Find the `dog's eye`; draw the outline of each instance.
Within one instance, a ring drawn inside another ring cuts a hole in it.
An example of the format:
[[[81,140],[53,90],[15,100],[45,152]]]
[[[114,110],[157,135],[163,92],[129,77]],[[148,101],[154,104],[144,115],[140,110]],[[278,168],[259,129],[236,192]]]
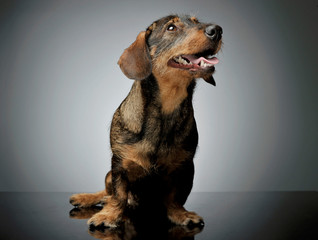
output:
[[[168,31],[176,31],[177,29],[177,28],[174,24],[170,24],[167,28]]]

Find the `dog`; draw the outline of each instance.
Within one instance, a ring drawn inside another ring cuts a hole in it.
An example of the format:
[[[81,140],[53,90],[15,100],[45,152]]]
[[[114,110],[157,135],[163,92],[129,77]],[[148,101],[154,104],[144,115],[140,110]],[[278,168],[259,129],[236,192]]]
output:
[[[202,23],[195,17],[187,15],[169,15],[154,22],[144,31],[140,32],[135,40],[123,53],[118,62],[123,73],[130,79],[134,80],[131,90],[115,112],[112,120],[110,132],[110,139],[112,154],[112,166],[105,179],[106,190],[95,193],[87,193],[75,194],[70,197],[70,203],[77,207],[87,207],[103,203],[103,209],[92,216],[88,221],[89,226],[103,226],[113,228],[118,227],[123,220],[126,210],[148,205],[148,210],[162,208],[165,212],[168,220],[175,225],[187,226],[192,225],[204,225],[203,218],[194,212],[189,212],[183,207],[192,188],[194,173],[194,165],[193,161],[198,143],[198,134],[193,110],[192,99],[197,79],[202,78],[210,84],[216,85],[212,75],[215,71],[215,66],[219,61],[216,55],[222,47],[222,28],[216,24]]]

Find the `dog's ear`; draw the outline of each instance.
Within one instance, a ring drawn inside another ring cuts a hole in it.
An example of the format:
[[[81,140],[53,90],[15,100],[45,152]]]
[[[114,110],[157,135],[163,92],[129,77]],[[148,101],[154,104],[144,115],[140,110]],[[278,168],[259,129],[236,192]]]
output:
[[[141,80],[147,78],[151,74],[152,68],[151,59],[146,41],[146,32],[144,31],[139,33],[134,43],[133,43],[124,51],[119,60],[118,63],[122,71],[128,78],[137,80]]]

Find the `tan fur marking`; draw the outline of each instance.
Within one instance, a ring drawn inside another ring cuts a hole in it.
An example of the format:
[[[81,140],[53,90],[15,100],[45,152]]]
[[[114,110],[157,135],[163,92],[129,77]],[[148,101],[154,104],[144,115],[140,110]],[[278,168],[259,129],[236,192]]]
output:
[[[109,171],[106,176],[105,179],[106,193],[107,195],[111,195],[112,193],[112,173],[113,172]]]
[[[123,167],[127,169],[130,165],[130,162],[132,162],[136,164],[142,168],[146,171],[148,171],[150,167],[150,162],[149,160],[144,153],[145,153],[144,149],[145,147],[142,143],[138,143],[131,146],[125,146],[125,150],[122,152],[123,162]]]
[[[188,87],[191,81],[190,78],[188,81],[181,77],[176,77],[172,73],[171,76],[167,76],[164,78],[156,77],[158,81],[160,90],[160,94],[162,106],[162,112],[166,114],[169,114],[173,112],[182,102],[187,96],[188,95],[187,91],[187,87]],[[170,81],[173,79],[175,81]]]
[[[123,166],[126,170],[127,174],[127,179],[132,183],[139,179],[140,179],[146,176],[150,172],[146,171],[149,169],[145,169],[141,166],[132,161],[126,160],[124,158],[123,162]]]
[[[193,16],[189,19],[196,24],[199,23],[198,19],[195,17]]]
[[[167,154],[165,150],[163,153],[158,152],[162,156],[160,156],[157,161],[157,166],[163,166],[168,170],[168,174],[172,172],[179,167],[182,166],[183,162],[190,156],[190,153],[186,151],[181,148],[173,148]]]
[[[122,207],[119,203],[117,199],[116,199],[112,197],[107,201],[107,203],[102,210],[94,215],[93,216],[93,217],[88,220],[88,225],[93,224],[97,226],[103,223],[107,226],[112,227],[117,227],[118,224],[122,217],[123,212],[123,208]]]
[[[171,22],[176,23],[174,22],[179,22],[180,20],[180,18],[178,17],[176,17],[172,19]]]
[[[144,104],[142,95],[141,90],[141,85],[140,81],[135,81],[130,93],[129,94],[128,98],[124,101],[120,109],[121,116],[123,121],[125,125],[128,129],[129,130],[135,133],[139,133],[141,131],[143,118],[143,110]]]
[[[157,49],[157,46],[155,46],[151,48],[150,55],[152,58],[154,56]]]
[[[188,35],[185,41],[189,42],[188,43],[185,47],[185,49],[183,50],[187,51],[196,52],[195,49],[200,49],[203,47],[201,46],[206,46],[209,40],[205,37],[204,36],[204,31],[202,30],[194,30],[192,29],[187,31]]]
[[[168,218],[174,223],[178,225],[182,225],[184,226],[188,225],[191,220],[194,224],[198,224],[199,222],[203,222],[203,221],[202,217],[201,217],[194,212],[188,212],[184,207],[178,206],[171,206],[169,207],[168,208]]]
[[[168,114],[175,110],[180,104],[187,96],[187,88],[193,79],[192,75],[187,71],[183,71],[179,69],[173,68],[168,67],[167,64],[170,59],[175,56],[183,54],[178,49],[178,46],[182,46],[179,44],[172,49],[167,51],[160,54],[160,57],[155,57],[153,60],[153,73],[157,80],[159,85],[160,91],[160,96],[162,104],[162,113]],[[178,50],[180,53],[178,55]]]
[[[127,183],[124,181],[119,181],[118,183],[117,181],[116,196],[116,201],[118,198],[118,201],[125,201],[123,202],[127,201],[128,194],[127,191]],[[108,204],[108,199],[107,202]]]
[[[106,191],[104,190],[94,193],[83,193],[75,194],[70,197],[70,203],[75,206],[82,207],[88,207],[93,206],[99,204],[106,195]]]
[[[156,27],[156,23],[153,23],[153,24],[149,26],[147,30],[153,31]]]
[[[167,62],[175,55],[173,49],[164,54],[159,58],[155,58],[153,61],[153,73],[157,80],[160,90],[160,95],[162,106],[162,112],[166,114],[173,112],[182,102],[186,98],[188,94],[187,92],[187,88],[193,79],[193,78],[188,71],[184,71],[175,68],[171,68],[167,66]]]

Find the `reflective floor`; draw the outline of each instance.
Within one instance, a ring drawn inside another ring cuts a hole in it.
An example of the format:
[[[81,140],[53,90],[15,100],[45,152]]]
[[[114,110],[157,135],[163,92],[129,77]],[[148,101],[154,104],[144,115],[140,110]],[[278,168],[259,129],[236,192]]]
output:
[[[195,228],[184,228],[172,226],[163,222],[148,218],[128,219],[120,228],[111,230],[89,229],[86,223],[87,219],[95,212],[100,211],[98,207],[87,209],[73,209],[67,200],[72,193],[0,193],[0,218],[1,222],[0,239],[103,239],[123,239],[127,240],[134,239],[162,240],[166,239],[191,240],[189,239],[205,240],[209,239],[224,240],[252,239],[257,240],[292,240],[297,239],[301,240],[318,239],[318,192],[271,192],[223,193],[218,192],[214,193],[191,193],[185,208],[195,211],[205,219],[205,225],[203,229]]]

